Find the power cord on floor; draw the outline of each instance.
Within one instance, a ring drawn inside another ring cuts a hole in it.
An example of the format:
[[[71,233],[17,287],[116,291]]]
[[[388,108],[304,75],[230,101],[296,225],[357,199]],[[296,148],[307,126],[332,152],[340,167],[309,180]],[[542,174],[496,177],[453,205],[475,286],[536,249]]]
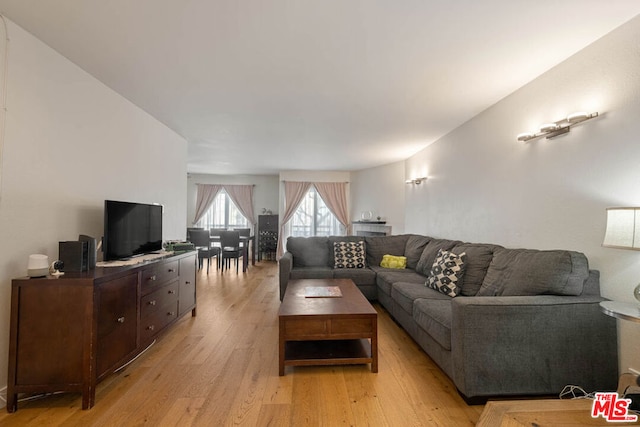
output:
[[[575,385],[568,385],[564,387],[559,396],[560,399],[594,399],[596,394],[587,392],[582,388]]]
[[[591,393],[586,392],[583,388],[573,385],[568,385],[564,387],[559,396],[560,399],[595,399],[595,392]],[[639,382],[637,376],[630,377],[628,385],[624,383],[625,378],[623,373],[621,384],[623,389],[616,392],[620,395],[620,398],[625,398],[629,399],[631,394],[636,396],[640,394],[640,388],[635,385]],[[640,415],[640,411],[633,409],[632,405],[628,408],[628,412]]]

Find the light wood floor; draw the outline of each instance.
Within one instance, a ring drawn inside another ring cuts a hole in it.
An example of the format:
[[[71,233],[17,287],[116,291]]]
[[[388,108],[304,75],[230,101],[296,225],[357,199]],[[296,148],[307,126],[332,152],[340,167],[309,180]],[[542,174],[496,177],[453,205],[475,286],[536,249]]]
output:
[[[0,413],[1,426],[207,426],[230,425],[265,426],[472,426],[478,421],[484,405],[466,406],[451,382],[429,358],[379,305],[379,373],[372,374],[368,365],[339,367],[287,367],[285,377],[278,377],[278,265],[270,261],[255,264],[247,273],[204,271],[198,273],[198,316],[184,317],[151,348],[125,369],[107,378],[98,386],[95,405],[91,410],[81,411],[81,397],[75,394],[62,394],[22,403],[14,414]]]

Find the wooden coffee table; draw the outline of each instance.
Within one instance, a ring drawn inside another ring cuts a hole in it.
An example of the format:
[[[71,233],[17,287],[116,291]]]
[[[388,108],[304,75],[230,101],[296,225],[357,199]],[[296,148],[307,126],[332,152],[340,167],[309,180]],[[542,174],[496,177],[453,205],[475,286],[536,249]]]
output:
[[[365,364],[370,363],[372,372],[378,372],[377,317],[377,312],[356,286],[351,279],[302,279],[289,281],[279,312],[279,376],[284,375],[285,366]],[[338,287],[342,297],[309,297],[305,296],[309,288],[324,288]]]

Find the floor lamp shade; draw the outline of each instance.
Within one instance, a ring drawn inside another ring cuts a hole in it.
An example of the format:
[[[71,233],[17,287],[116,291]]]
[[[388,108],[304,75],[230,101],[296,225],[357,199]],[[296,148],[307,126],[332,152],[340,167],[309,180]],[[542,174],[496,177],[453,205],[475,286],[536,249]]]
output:
[[[608,247],[626,249],[640,250],[640,207],[625,207],[621,208],[607,208],[607,218],[606,231],[604,239],[603,246]]]

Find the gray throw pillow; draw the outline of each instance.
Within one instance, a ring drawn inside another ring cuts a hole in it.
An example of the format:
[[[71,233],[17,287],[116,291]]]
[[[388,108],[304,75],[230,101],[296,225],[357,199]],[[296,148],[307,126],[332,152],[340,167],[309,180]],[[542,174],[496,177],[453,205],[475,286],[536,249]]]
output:
[[[419,260],[416,266],[416,272],[417,272],[425,276],[429,276],[431,268],[440,249],[448,251],[452,249],[456,245],[463,242],[444,239],[431,239],[425,247]]]
[[[413,269],[415,270],[422,254],[426,246],[431,239],[432,238],[424,236],[416,235],[410,235],[407,240],[404,255],[407,259],[407,268]]]
[[[500,248],[495,250],[493,259],[486,274],[483,284],[477,295],[482,296],[517,296],[548,295],[563,295],[576,296],[582,293],[584,283],[589,275],[588,261],[585,255],[576,251],[558,250],[508,249]]]

